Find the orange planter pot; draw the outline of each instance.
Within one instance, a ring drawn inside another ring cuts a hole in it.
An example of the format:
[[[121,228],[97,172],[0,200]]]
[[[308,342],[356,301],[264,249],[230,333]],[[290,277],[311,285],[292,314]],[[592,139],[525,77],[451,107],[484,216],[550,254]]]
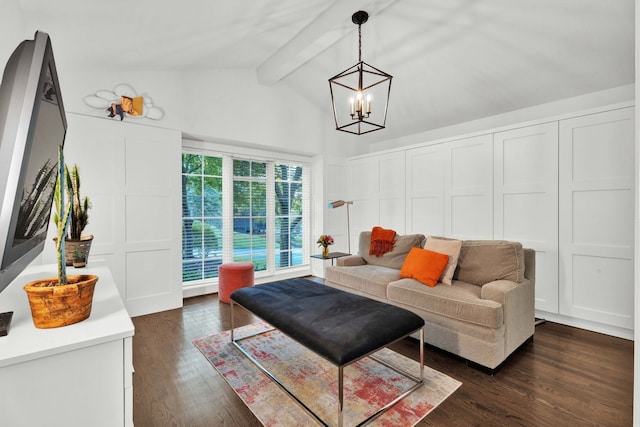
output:
[[[31,282],[25,285],[24,289],[27,294],[33,319],[34,327],[43,329],[60,327],[70,325],[84,320],[90,316],[95,286],[98,280],[98,276],[90,275],[72,275],[67,277],[68,285],[57,285],[57,278],[50,278]]]

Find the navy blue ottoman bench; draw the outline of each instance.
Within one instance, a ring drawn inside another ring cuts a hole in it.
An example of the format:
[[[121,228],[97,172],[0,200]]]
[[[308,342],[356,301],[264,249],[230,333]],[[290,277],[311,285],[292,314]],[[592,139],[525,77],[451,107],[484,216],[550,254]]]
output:
[[[302,278],[295,278],[237,290],[231,294],[231,340],[240,350],[322,424],[327,425],[276,378],[245,351],[234,337],[233,306],[237,303],[288,336],[338,367],[338,426],[342,427],[343,411],[343,368],[366,356],[370,356],[378,350],[419,331],[420,341],[420,378],[415,377],[394,367],[392,368],[415,381],[415,385],[358,425],[370,422],[398,401],[422,385],[423,381],[423,361],[424,320],[416,314],[404,309],[330,287]]]

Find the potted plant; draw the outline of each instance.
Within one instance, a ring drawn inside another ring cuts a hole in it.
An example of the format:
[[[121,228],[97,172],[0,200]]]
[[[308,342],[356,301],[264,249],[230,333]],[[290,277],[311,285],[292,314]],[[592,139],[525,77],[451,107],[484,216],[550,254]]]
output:
[[[94,290],[98,277],[94,275],[66,275],[65,244],[65,239],[71,216],[73,206],[71,202],[65,206],[65,191],[61,181],[65,176],[65,170],[62,147],[58,149],[58,178],[54,198],[57,212],[56,219],[57,235],[56,244],[58,277],[39,280],[25,284],[24,289],[28,297],[34,325],[38,328],[52,328],[64,326],[79,322],[89,317],[91,310]]]
[[[88,223],[88,211],[91,207],[90,202],[88,197],[82,198],[80,194],[80,179],[78,167],[75,164],[71,170],[65,165],[64,170],[65,184],[67,196],[71,207],[70,218],[69,233],[65,237],[65,255],[66,265],[69,266],[73,264],[73,260],[77,251],[81,251],[86,264],[94,235],[82,236],[82,232]],[[60,219],[59,201],[57,200],[63,193],[56,188],[54,199],[56,210],[53,216],[53,222],[57,224]],[[60,179],[56,185],[60,185]]]
[[[79,249],[75,249],[73,259],[73,267],[77,268],[81,268],[86,266],[86,255]]]

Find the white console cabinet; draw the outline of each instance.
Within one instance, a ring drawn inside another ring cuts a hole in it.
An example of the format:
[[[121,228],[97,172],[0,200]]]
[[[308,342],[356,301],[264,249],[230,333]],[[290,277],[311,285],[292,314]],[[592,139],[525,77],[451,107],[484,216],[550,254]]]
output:
[[[14,311],[8,336],[0,337],[0,426],[133,426],[132,349],[133,324],[125,308],[111,274],[104,262],[92,261],[87,268],[76,270],[69,267],[67,274],[96,274],[100,278],[95,288],[92,312],[89,318],[82,322],[61,328],[38,329],[33,326],[27,297],[22,288],[24,284],[35,279],[56,276],[56,267],[51,265],[31,266],[0,294],[0,312]]]

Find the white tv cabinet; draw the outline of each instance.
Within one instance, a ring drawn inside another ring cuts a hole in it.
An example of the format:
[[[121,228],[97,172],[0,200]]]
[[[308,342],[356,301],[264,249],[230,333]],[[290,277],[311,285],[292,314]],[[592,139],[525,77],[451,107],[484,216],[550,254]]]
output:
[[[99,276],[95,289],[91,316],[82,322],[61,328],[38,329],[33,326],[27,297],[22,288],[29,280],[57,276],[56,265],[31,265],[0,294],[0,312],[14,311],[8,335],[0,338],[0,425],[13,426],[129,426],[133,426],[132,341],[134,326],[125,308],[109,270],[103,261],[92,261],[87,268],[79,269],[68,268],[67,274],[95,274]]]

